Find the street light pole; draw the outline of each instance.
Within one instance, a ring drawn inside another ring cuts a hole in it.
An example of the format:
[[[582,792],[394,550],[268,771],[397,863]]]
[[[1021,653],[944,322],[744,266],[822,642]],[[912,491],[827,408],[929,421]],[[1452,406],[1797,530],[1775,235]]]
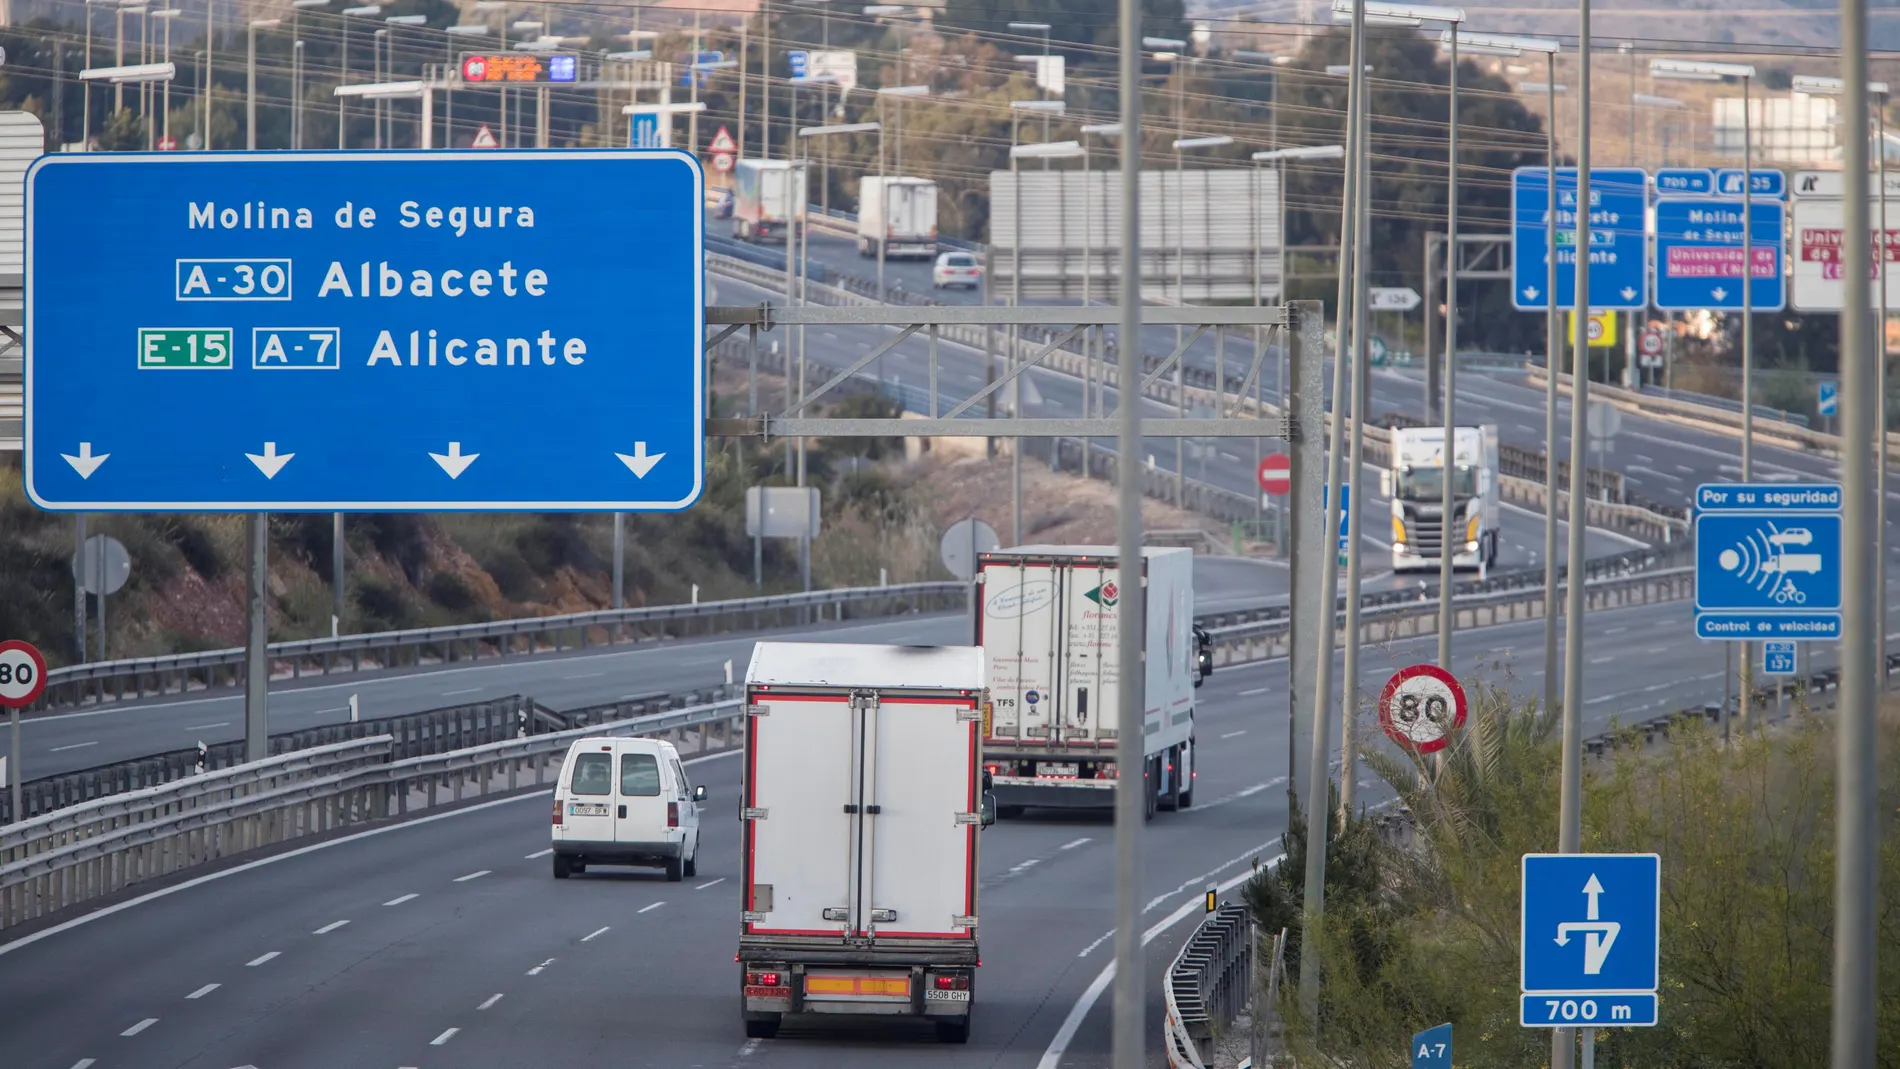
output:
[[[1438,667],[1450,672],[1452,665],[1454,566],[1456,546],[1464,541],[1455,512],[1454,480],[1456,469],[1456,354],[1458,311],[1458,272],[1460,255],[1458,245],[1459,188],[1458,183],[1458,43],[1459,23],[1454,21],[1449,29],[1449,115],[1446,294],[1443,419],[1444,436],[1437,661]],[[1484,548],[1481,536],[1476,553],[1482,571]]]
[[[1556,709],[1560,694],[1559,677],[1555,669],[1558,657],[1557,590],[1558,583],[1557,462],[1558,374],[1562,362],[1557,295],[1558,276],[1555,231],[1557,175],[1555,49],[1547,53],[1547,128],[1546,151],[1547,209],[1545,214],[1547,315],[1546,332],[1546,463],[1544,643],[1544,712],[1547,717]]]
[[[261,29],[273,29],[281,25],[281,19],[251,19],[247,26],[247,88],[246,111],[246,149],[253,150],[257,149],[256,134],[256,47],[257,31]]]

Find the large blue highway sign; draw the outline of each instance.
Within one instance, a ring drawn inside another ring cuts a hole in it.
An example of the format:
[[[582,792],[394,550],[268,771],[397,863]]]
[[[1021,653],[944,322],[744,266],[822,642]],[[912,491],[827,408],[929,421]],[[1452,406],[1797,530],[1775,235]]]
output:
[[[1639,168],[1592,169],[1590,187],[1590,307],[1597,310],[1646,308],[1648,302],[1647,242],[1644,219],[1648,203],[1648,175]],[[1513,301],[1519,310],[1541,310],[1547,307],[1546,278],[1549,251],[1546,239],[1546,216],[1550,209],[1550,182],[1545,168],[1519,168],[1513,176]],[[1559,307],[1574,307],[1578,208],[1576,169],[1558,168],[1555,227]]]
[[[319,511],[674,510],[692,505],[703,487],[702,173],[684,152],[488,152],[77,154],[41,157],[26,177],[25,471],[27,492],[40,507],[61,510]]]
[[[1836,484],[1702,484],[1696,493],[1696,632],[1700,638],[1735,641],[1839,638],[1842,600],[1840,487]]]
[[[1655,854],[1528,854],[1521,860],[1521,1024],[1532,1027],[1567,1026],[1594,1023],[1600,1026],[1654,1025],[1660,961],[1660,861]]]
[[[1655,307],[1667,311],[1743,308],[1743,204],[1739,199],[1704,197],[1663,197],[1656,202]],[[1756,201],[1748,206],[1751,221],[1749,257],[1754,265],[1749,273],[1753,308],[1758,311],[1778,311],[1785,305],[1785,282],[1782,262],[1784,205],[1773,201]]]

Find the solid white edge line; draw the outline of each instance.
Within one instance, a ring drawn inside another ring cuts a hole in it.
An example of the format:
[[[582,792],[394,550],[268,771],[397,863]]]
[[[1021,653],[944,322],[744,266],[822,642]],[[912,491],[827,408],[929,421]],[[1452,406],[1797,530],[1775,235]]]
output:
[[[1083,1022],[1113,978],[1116,964],[1111,960],[1084,991],[1065,1018],[1039,1062],[1037,1069],[1058,1069],[1062,1056]],[[1190,899],[1144,932],[1140,943],[1144,947],[1165,931],[1197,911],[1204,911],[1204,903],[1197,899]],[[1224,892],[1238,886],[1256,874],[1250,866],[1247,871],[1219,884],[1216,891]],[[1275,866],[1286,856],[1282,854],[1262,864],[1263,869]]]
[[[39,941],[145,903],[214,881],[301,856],[360,840],[521,801],[551,796],[551,789],[485,802],[363,831],[262,858],[198,877],[101,908],[0,945],[0,957]],[[743,751],[736,749],[714,754],[700,756],[681,762],[686,766],[737,755]]]

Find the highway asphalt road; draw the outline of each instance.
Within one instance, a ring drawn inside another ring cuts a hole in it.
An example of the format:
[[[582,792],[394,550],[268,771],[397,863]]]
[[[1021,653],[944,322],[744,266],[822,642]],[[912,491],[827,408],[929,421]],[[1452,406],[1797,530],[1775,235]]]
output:
[[[870,1027],[792,1022],[772,1041],[743,1038],[730,954],[736,942],[737,761],[717,756],[694,764],[693,776],[711,790],[698,879],[670,885],[653,873],[612,870],[557,884],[548,872],[545,794],[495,802],[287,854],[82,919],[71,927],[0,946],[0,999],[10,1023],[0,1034],[0,1063],[12,1067],[332,1069],[337,1066],[456,1067],[591,1064],[606,1059],[628,1066],[883,1066],[891,1063],[1031,1067],[1062,1047],[1061,1066],[1108,1065],[1108,1000],[1082,1002],[1109,957],[1112,826],[1098,816],[1032,816],[985,831],[982,864],[983,957],[971,1043],[949,1047],[897,1022]],[[1143,870],[1151,1037],[1159,1036],[1160,973],[1191,927],[1201,889],[1279,854],[1288,763],[1283,661],[1219,670],[1200,693],[1197,805],[1150,824]],[[1600,731],[1614,713],[1633,719],[1719,694],[1720,650],[1705,646],[1701,666],[1657,646],[1655,633],[1688,625],[1684,605],[1601,612],[1592,618],[1586,734]],[[1472,631],[1460,644],[1459,672],[1537,688],[1541,623]],[[1430,638],[1365,653],[1365,695],[1395,666],[1430,656]],[[868,625],[862,638],[925,640],[928,620]],[[1389,795],[1361,772],[1362,798],[1374,805]]]
[[[735,678],[743,678],[756,634],[589,649],[563,654],[276,681],[270,705],[273,732],[347,721],[349,696],[357,695],[361,717],[374,718],[524,694],[554,709],[573,709],[656,692],[677,693],[710,688],[726,681],[728,662]],[[242,690],[227,688],[207,694],[172,695],[25,718],[22,726],[25,772],[30,779],[166,751],[243,738]],[[1212,612],[1285,602],[1287,569],[1279,563],[1197,556],[1195,563],[1198,612]],[[937,615],[820,626],[806,633],[829,640],[947,643],[966,639],[962,615]]]
[[[1588,464],[1622,473],[1632,493],[1664,504],[1689,505],[1696,484],[1740,480],[1739,439],[1735,434],[1700,429],[1624,412],[1620,432],[1598,451],[1592,442]],[[1457,397],[1459,421],[1498,425],[1502,442],[1528,449],[1543,449],[1547,439],[1544,389],[1516,370],[1461,373]],[[1838,481],[1838,466],[1833,459],[1758,441],[1753,476],[1762,481]],[[1394,412],[1422,419],[1426,412],[1423,370],[1384,368],[1374,370],[1371,404],[1374,419]],[[875,267],[858,258],[852,241],[813,231],[809,258],[836,272],[870,279]],[[1250,344],[1228,344],[1225,355],[1229,382],[1241,381],[1254,357]],[[1271,349],[1263,362],[1261,380],[1269,400],[1277,399],[1281,372],[1279,350]],[[1559,394],[1556,446],[1560,458],[1569,456],[1570,407],[1567,395]],[[1173,328],[1144,329],[1144,345],[1151,354],[1166,355],[1175,345]],[[1216,351],[1209,335],[1188,350],[1187,365],[1211,370]],[[980,303],[980,294],[971,291],[933,290],[930,295],[946,303]],[[1900,555],[1900,508],[1890,508],[1889,554]],[[1900,505],[1899,481],[1889,495],[1890,504]],[[1773,429],[1765,420],[1756,425],[1764,435]],[[887,277],[897,277],[887,263]],[[928,286],[928,271],[920,277]]]

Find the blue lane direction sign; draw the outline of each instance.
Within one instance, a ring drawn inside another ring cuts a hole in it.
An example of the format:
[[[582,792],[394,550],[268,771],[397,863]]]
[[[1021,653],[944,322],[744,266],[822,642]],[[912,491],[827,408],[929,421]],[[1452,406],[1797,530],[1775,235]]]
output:
[[[52,510],[326,511],[677,510],[693,504],[703,487],[702,173],[686,153],[613,150],[554,153],[483,152],[63,154],[39,158],[26,177],[25,484],[34,503]]]
[[[1743,203],[1734,198],[1664,197],[1655,204],[1655,307],[1667,311],[1743,308]],[[1749,205],[1752,270],[1749,274],[1755,311],[1780,311],[1785,305],[1785,282],[1782,262],[1784,205],[1773,201],[1756,201]]]
[[[1696,631],[1699,638],[1734,641],[1777,639],[1834,639],[1840,636],[1842,594],[1841,555],[1842,531],[1841,490],[1838,484],[1755,484],[1703,484],[1696,493]]]
[[[1648,204],[1648,175],[1636,167],[1592,169],[1590,196],[1590,307],[1597,310],[1638,309],[1648,306],[1647,240],[1644,219]],[[1547,307],[1546,278],[1548,255],[1544,220],[1550,207],[1549,179],[1545,168],[1521,168],[1514,172],[1512,198],[1514,279],[1513,302],[1519,310],[1541,310]],[[1557,169],[1556,253],[1558,270],[1557,305],[1574,308],[1578,205],[1576,169]]]
[[[1452,1069],[1453,1043],[1452,1024],[1446,1023],[1413,1035],[1411,1045],[1411,1069]]]
[[[1817,384],[1817,414],[1826,418],[1832,418],[1836,416],[1838,411],[1838,381],[1830,379],[1822,379]]]
[[[1786,199],[1786,182],[1784,173],[1780,170],[1755,168],[1748,175],[1752,184],[1751,198]],[[1720,195],[1738,198],[1742,196],[1745,172],[1740,168],[1722,168],[1714,172],[1715,192]]]
[[[1764,675],[1794,675],[1796,671],[1796,643],[1789,641],[1772,641],[1762,643],[1762,671]]]
[[[1701,196],[1713,194],[1715,188],[1714,172],[1706,168],[1662,168],[1655,172],[1654,181],[1655,189],[1660,196]]]
[[[1526,854],[1521,861],[1521,1024],[1531,1028],[1593,1023],[1599,1026],[1654,1025],[1660,961],[1660,860],[1656,854]]]
[[[788,68],[791,77],[801,79],[807,77],[809,72],[809,52],[802,50],[795,50],[787,52]]]

